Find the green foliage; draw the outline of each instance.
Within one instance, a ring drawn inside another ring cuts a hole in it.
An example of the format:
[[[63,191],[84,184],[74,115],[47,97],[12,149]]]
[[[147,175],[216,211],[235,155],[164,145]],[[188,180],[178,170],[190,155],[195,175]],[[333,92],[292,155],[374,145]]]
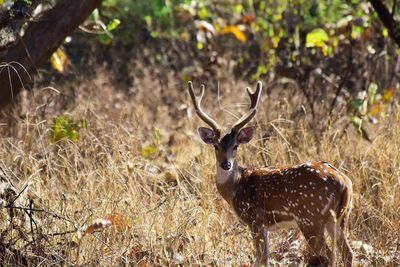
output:
[[[100,43],[104,45],[108,45],[111,44],[112,41],[114,36],[113,37],[112,31],[114,31],[119,25],[121,23],[119,19],[112,19],[106,26],[104,30],[104,33],[102,33],[99,35],[99,39]]]
[[[347,109],[349,113],[353,113],[358,111],[363,105],[364,103],[364,99],[357,96],[350,99],[347,104]]]
[[[149,159],[154,159],[157,155],[159,151],[157,147],[153,145],[148,145],[141,148],[141,154],[144,158]]]
[[[107,25],[102,21],[104,20],[100,14],[99,9],[95,9],[92,13],[90,17],[94,24],[98,25],[101,28],[98,39],[100,43],[104,45],[108,45],[112,43],[114,36],[112,32],[116,30],[120,24],[121,22],[118,18],[114,18],[108,21]]]
[[[364,126],[364,121],[374,121],[375,123],[379,120],[377,119],[385,116],[387,107],[391,100],[393,96],[394,88],[391,86],[383,90],[382,94],[378,92],[378,85],[375,83],[370,83],[366,91],[359,92],[357,96],[352,97],[347,103],[347,113],[350,118],[350,122],[354,125],[359,132],[360,132],[361,136],[367,139],[369,135],[367,130]]]
[[[162,129],[156,128],[155,127],[154,133],[154,137],[157,143],[160,143],[162,135],[161,130]]]
[[[51,126],[50,134],[50,138],[53,143],[57,142],[64,139],[68,139],[72,141],[78,141],[80,136],[79,135],[79,130],[87,127],[87,122],[84,120],[77,122],[68,116],[62,115],[64,116],[59,116],[55,118],[54,118],[53,122]]]
[[[375,83],[371,83],[368,88],[368,94],[370,101],[371,104],[374,104],[376,102],[377,96],[378,85]]]
[[[227,1],[207,0],[154,0],[142,1],[120,0],[104,0],[100,8],[92,14],[92,19],[104,24],[99,39],[102,44],[110,44],[115,37],[120,42],[143,44],[145,42],[172,41],[174,47],[198,50],[197,59],[212,54],[213,62],[218,62],[218,57],[227,56],[226,50],[233,52],[229,59],[238,75],[246,75],[246,79],[257,80],[277,71],[277,64],[285,65],[280,74],[292,79],[299,79],[294,70],[322,69],[324,75],[341,77],[342,73],[330,73],[336,61],[344,65],[339,59],[343,52],[349,51],[349,46],[360,48],[362,54],[373,55],[377,52],[377,44],[371,40],[377,37],[389,38],[387,30],[378,28],[375,16],[368,1],[353,0],[349,1],[337,0],[326,1],[310,0],[264,0],[254,1],[232,0]],[[390,101],[395,87],[378,90],[377,84],[371,83],[368,88],[349,88],[350,94],[346,111],[349,119],[357,128],[361,129],[364,121],[382,116],[385,112],[385,105]],[[177,75],[184,81],[190,80],[197,70],[196,65],[174,63]],[[167,48],[161,53],[157,51],[151,55],[154,62],[166,63],[171,51]],[[143,154],[149,156],[154,152],[152,146],[144,147]],[[395,14],[400,13],[398,7]],[[306,74],[308,71],[298,71]],[[300,79],[308,79],[304,76]]]
[[[181,4],[188,1],[171,1],[155,0],[141,1],[119,0],[106,0],[102,2],[101,14],[105,17],[116,19],[124,24],[123,35],[127,37],[140,31],[144,24],[149,30],[152,36],[155,37],[174,31],[174,22],[173,9],[176,4]]]

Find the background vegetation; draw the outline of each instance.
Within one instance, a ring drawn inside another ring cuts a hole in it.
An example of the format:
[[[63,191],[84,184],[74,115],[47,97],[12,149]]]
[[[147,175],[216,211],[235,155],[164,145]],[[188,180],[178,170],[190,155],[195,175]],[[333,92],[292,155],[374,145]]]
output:
[[[14,103],[1,109],[0,172],[0,261],[6,264],[101,266],[250,266],[253,250],[248,230],[240,224],[216,190],[214,183],[214,160],[212,151],[200,143],[195,130],[201,123],[193,114],[186,88],[187,80],[206,84],[205,106],[207,111],[228,127],[243,111],[247,100],[243,89],[261,79],[265,88],[257,117],[258,139],[239,152],[243,166],[288,165],[314,159],[329,161],[350,177],[354,184],[355,196],[349,234],[357,266],[400,266],[400,126],[399,95],[400,51],[390,30],[384,27],[370,3],[365,1],[255,1],[224,0],[146,1],[105,0],[75,32],[67,38],[39,73],[32,90],[23,90]],[[301,252],[304,248],[293,233],[277,232],[272,237],[273,264],[277,266],[297,266],[302,263]],[[395,1],[385,1],[393,18],[398,21],[400,13]],[[37,5],[47,10],[61,1],[48,1]],[[0,1],[4,12],[9,11],[10,1]]]

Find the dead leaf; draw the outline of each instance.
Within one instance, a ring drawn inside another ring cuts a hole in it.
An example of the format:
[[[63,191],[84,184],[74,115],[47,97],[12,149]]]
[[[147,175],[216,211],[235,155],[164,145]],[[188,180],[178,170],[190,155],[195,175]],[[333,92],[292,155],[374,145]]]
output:
[[[117,212],[115,212],[115,213],[107,215],[106,218],[111,224],[114,227],[119,231],[128,229],[129,227],[129,225],[124,217],[121,213]]]
[[[383,106],[381,102],[375,102],[371,107],[369,111],[369,114],[373,116],[376,116],[380,114],[383,110]]]
[[[251,24],[251,21],[252,23],[255,19],[256,18],[254,14],[250,13],[245,15],[241,18],[241,22],[244,24],[248,24],[247,25]]]
[[[81,229],[78,233],[78,237],[79,239],[84,237],[84,236],[88,234],[92,234],[97,231],[110,227],[112,224],[112,222],[110,220],[101,218],[97,218],[99,219],[94,220],[92,224],[82,230]]]
[[[195,21],[195,25],[199,30],[203,30],[203,31],[212,33],[214,36],[216,33],[216,31],[213,25],[206,21],[202,20],[197,20]]]

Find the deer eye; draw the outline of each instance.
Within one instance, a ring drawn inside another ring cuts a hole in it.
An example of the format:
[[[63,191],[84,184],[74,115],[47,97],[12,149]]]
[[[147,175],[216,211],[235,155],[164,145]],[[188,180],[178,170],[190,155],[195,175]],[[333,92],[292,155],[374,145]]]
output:
[[[237,150],[238,146],[239,145],[235,145],[234,148],[234,150]]]

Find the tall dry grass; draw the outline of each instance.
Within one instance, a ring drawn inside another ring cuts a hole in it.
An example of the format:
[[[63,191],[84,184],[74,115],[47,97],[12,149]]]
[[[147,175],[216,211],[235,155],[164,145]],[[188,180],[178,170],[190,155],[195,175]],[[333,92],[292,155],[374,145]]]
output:
[[[215,161],[212,149],[200,143],[195,130],[201,123],[194,115],[183,85],[171,82],[167,93],[152,79],[137,80],[139,92],[128,97],[114,89],[106,75],[100,75],[89,85],[84,82],[65,86],[65,90],[75,85],[74,103],[62,105],[68,93],[40,92],[26,102],[7,131],[13,133],[0,140],[0,165],[5,179],[11,182],[17,193],[23,191],[13,205],[26,210],[15,210],[12,221],[4,202],[1,211],[1,244],[10,243],[35,265],[119,266],[239,266],[250,263],[253,249],[249,232],[235,217],[217,191],[214,182]],[[349,237],[356,256],[356,266],[399,266],[400,242],[400,111],[381,119],[375,128],[373,142],[367,142],[352,131],[343,132],[340,127],[331,127],[318,138],[307,122],[306,116],[293,120],[289,114],[299,106],[290,94],[263,96],[257,119],[259,126],[259,138],[239,151],[240,160],[243,166],[274,165],[289,165],[313,159],[329,161],[350,177],[354,185],[354,207],[350,219]],[[206,109],[228,125],[233,118],[231,111],[238,115],[236,103],[245,103],[244,83],[222,85],[223,96],[220,106],[211,91],[207,92]],[[277,266],[298,266],[301,262],[301,253],[303,249],[287,231],[272,234],[272,263]],[[49,133],[52,117],[67,112],[73,118],[86,118],[89,127],[81,130],[79,142],[64,140],[54,144],[50,142]],[[112,226],[106,227],[97,221],[97,228],[87,229],[97,219],[111,220]],[[5,266],[13,260],[5,257]]]

